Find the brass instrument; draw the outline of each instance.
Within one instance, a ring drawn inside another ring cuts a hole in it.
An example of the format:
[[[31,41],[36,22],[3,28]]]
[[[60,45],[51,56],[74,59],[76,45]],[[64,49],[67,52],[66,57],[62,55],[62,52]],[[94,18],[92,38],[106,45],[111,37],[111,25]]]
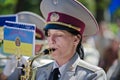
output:
[[[24,66],[22,70],[23,70],[23,74],[20,76],[20,80],[32,80],[33,70],[32,63],[33,65],[34,60],[40,57],[40,56],[49,54],[56,49],[45,49],[44,51],[36,56],[32,57],[29,58],[27,63],[29,63],[25,66]]]

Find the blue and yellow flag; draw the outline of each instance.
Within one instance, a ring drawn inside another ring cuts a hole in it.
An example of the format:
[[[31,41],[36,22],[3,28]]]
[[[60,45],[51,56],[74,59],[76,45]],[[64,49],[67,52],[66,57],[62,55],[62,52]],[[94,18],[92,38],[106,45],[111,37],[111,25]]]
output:
[[[16,22],[6,21],[4,27],[4,41],[3,45],[4,47],[3,49],[5,53],[15,54],[16,55],[20,55],[31,56],[34,52],[35,48],[34,50],[35,46],[35,29],[36,29],[34,24],[29,24]]]
[[[10,15],[0,15],[0,40],[3,40],[3,28],[5,27],[3,27],[5,23],[5,21],[12,21],[16,22],[17,20],[17,16],[12,14]]]

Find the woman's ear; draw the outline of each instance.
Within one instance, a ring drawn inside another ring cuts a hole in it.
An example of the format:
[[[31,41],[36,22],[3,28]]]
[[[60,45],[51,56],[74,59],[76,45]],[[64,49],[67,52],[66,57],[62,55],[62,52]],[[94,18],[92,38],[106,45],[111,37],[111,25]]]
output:
[[[76,35],[74,41],[74,42],[77,46],[80,41],[81,37],[80,35]]]

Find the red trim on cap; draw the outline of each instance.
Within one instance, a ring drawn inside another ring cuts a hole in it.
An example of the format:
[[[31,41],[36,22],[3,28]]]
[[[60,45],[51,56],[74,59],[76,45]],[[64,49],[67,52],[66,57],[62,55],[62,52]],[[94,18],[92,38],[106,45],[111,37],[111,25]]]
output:
[[[36,34],[39,35],[37,36],[43,40],[44,38],[43,32],[41,30],[36,27]]]
[[[85,26],[84,22],[83,22],[80,20],[76,18],[66,14],[58,12],[50,12],[48,15],[47,22],[59,22],[67,24],[73,26],[77,28],[80,28],[80,31],[78,31],[82,34],[83,34]],[[56,19],[56,21],[51,21],[51,17],[53,13],[59,14],[58,15],[58,16],[60,18]]]

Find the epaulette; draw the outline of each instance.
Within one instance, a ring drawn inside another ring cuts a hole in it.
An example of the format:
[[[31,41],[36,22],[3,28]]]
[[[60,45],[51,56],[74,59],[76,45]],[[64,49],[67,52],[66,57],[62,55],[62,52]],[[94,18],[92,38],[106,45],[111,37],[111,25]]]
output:
[[[97,70],[101,70],[103,69],[99,67],[88,63],[82,60],[80,60],[78,64],[78,66],[85,68],[94,72],[99,71]]]

